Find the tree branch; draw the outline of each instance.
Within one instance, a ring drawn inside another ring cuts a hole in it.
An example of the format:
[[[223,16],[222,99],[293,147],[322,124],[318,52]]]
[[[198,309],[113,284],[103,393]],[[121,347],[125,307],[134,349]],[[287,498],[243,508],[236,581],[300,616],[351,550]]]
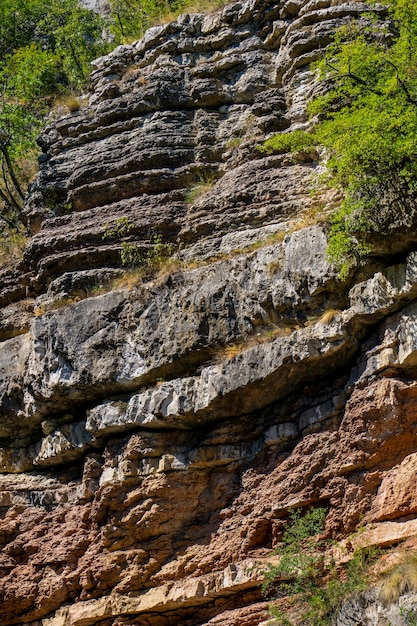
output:
[[[76,54],[75,50],[71,42],[67,41],[68,45],[71,51],[71,54],[76,65],[81,75],[81,76],[85,81],[85,74]]]
[[[9,174],[12,181],[14,187],[23,202],[24,194],[21,188],[16,175],[14,169],[9,153],[8,148],[6,143],[0,141],[0,151],[2,154],[7,167],[7,171]]]
[[[398,69],[394,63],[388,59],[386,59],[386,63],[395,70],[396,78],[402,89],[405,95],[407,100],[410,104],[417,105],[417,100],[413,98],[412,97],[405,82],[400,78]]]
[[[15,211],[20,212],[21,208],[22,208],[20,203],[16,200],[10,188],[6,169],[4,160],[2,160],[2,176],[4,184],[6,188],[6,192],[8,192],[4,194],[8,197],[9,201],[9,205],[14,208]]]
[[[340,72],[338,68],[332,64],[326,59],[326,65],[335,73],[337,78],[349,78],[355,82],[365,87],[369,91],[378,95],[383,96],[384,94],[380,91],[369,85],[369,83],[360,77],[354,74],[349,71],[345,73]]]

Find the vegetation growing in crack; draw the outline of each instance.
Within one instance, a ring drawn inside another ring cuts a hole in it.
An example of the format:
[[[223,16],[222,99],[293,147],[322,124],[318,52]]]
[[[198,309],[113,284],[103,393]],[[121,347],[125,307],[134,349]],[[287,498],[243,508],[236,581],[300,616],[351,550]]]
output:
[[[228,344],[219,348],[215,355],[214,362],[222,362],[226,360],[231,360],[246,350],[258,345],[271,342],[280,337],[284,337],[289,335],[295,330],[301,329],[301,325],[294,323],[296,324],[279,326],[277,325],[270,325],[266,327],[261,331],[254,334],[241,341]]]
[[[140,244],[132,242],[122,242],[121,247],[121,260],[122,266],[132,268],[142,268],[146,271],[156,272],[160,270],[163,264],[173,253],[175,246],[171,243],[164,243],[161,234],[153,234],[151,238],[151,247],[145,252]]]
[[[298,131],[277,135],[265,143],[264,150],[281,153],[291,151],[311,151],[314,146],[324,149],[327,160],[327,183],[342,188],[344,195],[342,205],[333,218],[330,234],[328,254],[330,260],[337,263],[343,278],[360,258],[371,250],[372,234],[386,232],[394,224],[411,224],[417,198],[417,65],[415,54],[417,43],[417,4],[407,0],[388,0],[388,20],[383,26],[372,13],[368,14],[365,25],[353,22],[337,32],[323,59],[316,65],[321,79],[329,89],[326,94],[316,99],[309,107],[309,112],[317,121],[311,132]]]
[[[161,233],[151,233],[150,238],[150,247],[145,249],[144,245],[137,242],[127,241],[121,241],[120,260],[123,267],[134,269],[142,269],[144,272],[144,276],[150,273],[154,274],[161,270],[163,265],[170,259],[175,249],[175,245],[172,243],[163,242]],[[113,227],[107,226],[102,236],[103,240],[110,239],[119,240],[130,235],[133,228],[132,222],[126,216],[118,219]]]
[[[324,536],[324,524],[327,511],[323,508],[312,508],[304,514],[299,510],[291,511],[280,545],[273,553],[279,556],[278,566],[270,564],[264,572],[265,581],[262,588],[265,595],[276,599],[286,597],[291,598],[285,609],[283,603],[271,605],[271,613],[275,618],[276,626],[293,626],[292,613],[297,612],[301,621],[297,620],[297,624],[320,626],[332,626],[335,622],[336,615],[343,601],[350,596],[368,588],[368,568],[377,555],[376,551],[371,548],[357,549],[350,560],[345,564],[337,564],[331,554],[331,541]]]
[[[198,200],[202,195],[211,190],[215,183],[217,179],[215,174],[207,174],[201,176],[198,182],[195,183],[187,192],[184,200],[186,204],[191,204]]]

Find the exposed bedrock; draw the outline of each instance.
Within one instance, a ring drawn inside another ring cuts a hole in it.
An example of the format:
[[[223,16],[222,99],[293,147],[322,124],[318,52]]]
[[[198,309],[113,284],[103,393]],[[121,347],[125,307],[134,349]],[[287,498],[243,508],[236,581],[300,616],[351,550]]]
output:
[[[120,47],[94,63],[89,107],[53,123],[41,135],[42,154],[39,175],[32,187],[27,202],[28,219],[39,232],[30,242],[25,253],[26,285],[29,295],[41,293],[62,272],[120,265],[120,242],[107,236],[121,218],[130,220],[129,240],[148,245],[154,233],[183,247],[200,242],[193,254],[200,256],[201,238],[212,238],[211,249],[218,248],[224,235],[242,232],[242,242],[234,240],[235,250],[248,240],[247,229],[252,230],[252,238],[263,239],[268,224],[279,230],[279,224],[328,202],[329,198],[311,198],[311,184],[319,168],[312,154],[301,164],[281,157],[260,158],[257,146],[272,132],[306,123],[305,105],[317,86],[309,64],[328,42],[334,29],[361,13],[365,5],[360,3],[324,2],[278,3],[266,0],[250,3],[236,3],[213,15],[182,16],[174,23],[150,29],[139,43]]]
[[[389,234],[378,242],[378,255],[344,284],[326,258],[326,217],[341,198],[318,185],[324,165],[317,154],[266,156],[256,149],[270,133],[307,125],[306,104],[319,87],[311,67],[337,27],[360,17],[365,4],[332,0],[249,1],[236,3],[210,15],[181,16],[176,22],[150,29],[139,43],[121,47],[94,63],[89,106],[72,115],[51,122],[41,135],[40,171],[27,196],[26,210],[33,232],[19,268],[2,270],[0,325],[0,619],[1,626],[261,626],[268,618],[268,605],[259,589],[263,570],[280,539],[290,508],[325,506],[327,536],[342,541],[364,523],[361,542],[388,547],[417,536],[417,380],[417,240],[414,215],[393,218]],[[339,625],[402,625],[399,608],[381,607],[374,589],[344,604]],[[156,257],[169,243],[172,256],[158,273],[148,268],[141,279],[121,263],[127,245],[144,259]],[[411,595],[402,599],[405,607],[413,606]]]

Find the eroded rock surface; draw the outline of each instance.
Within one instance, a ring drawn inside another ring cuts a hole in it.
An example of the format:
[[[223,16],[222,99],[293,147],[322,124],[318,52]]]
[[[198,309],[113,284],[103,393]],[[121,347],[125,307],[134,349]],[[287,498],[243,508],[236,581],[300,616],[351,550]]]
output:
[[[320,0],[238,2],[210,15],[181,16],[175,23],[150,29],[139,43],[121,47],[94,63],[89,107],[50,124],[41,137],[40,172],[28,195],[26,210],[34,232],[19,268],[2,272],[0,324],[0,621],[2,625],[65,626],[258,626],[268,620],[268,608],[259,587],[263,569],[280,538],[290,508],[327,506],[326,531],[341,540],[365,523],[364,542],[388,547],[417,534],[416,450],[417,282],[416,231],[409,225],[390,234],[386,252],[342,284],[326,257],[326,216],[338,201],[337,194],[324,190],[311,194],[323,167],[316,154],[264,156],[256,148],[270,133],[306,125],[305,105],[318,87],[310,66],[337,27],[360,16],[364,3]],[[339,624],[385,624],[387,619],[401,620],[399,611],[381,613],[372,594],[343,607]],[[173,258],[159,274],[148,269],[141,281],[123,266],[121,252],[131,249],[143,260],[155,258],[168,245]]]

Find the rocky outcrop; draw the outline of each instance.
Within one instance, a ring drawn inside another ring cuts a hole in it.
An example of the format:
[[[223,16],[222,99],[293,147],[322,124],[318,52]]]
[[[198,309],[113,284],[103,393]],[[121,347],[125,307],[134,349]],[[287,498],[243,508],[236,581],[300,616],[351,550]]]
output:
[[[150,29],[139,43],[121,47],[94,63],[89,107],[51,123],[41,136],[40,172],[27,197],[26,210],[33,232],[19,268],[4,270],[0,317],[0,615],[2,624],[45,626],[198,626],[258,626],[268,620],[268,607],[259,588],[263,570],[280,538],[289,509],[325,505],[327,535],[341,540],[365,523],[361,542],[389,547],[417,534],[415,472],[416,463],[417,263],[414,229],[392,231],[385,251],[342,284],[326,257],[326,217],[339,198],[325,189],[310,193],[323,167],[316,153],[265,157],[256,148],[270,133],[306,125],[305,104],[318,88],[311,66],[337,27],[361,15],[366,5],[325,0],[253,1],[236,3],[210,15],[181,16],[176,22]],[[345,605],[339,623],[385,624],[384,619],[400,619],[399,609],[377,609],[375,592]],[[144,267],[140,277],[121,262],[129,249]]]
[[[304,106],[316,87],[309,64],[328,42],[334,29],[365,9],[361,3],[315,3],[285,4],[262,2],[252,5],[236,4],[212,15],[182,16],[177,22],[150,29],[138,44],[119,47],[112,54],[96,61],[91,80],[91,106],[53,124],[40,136],[43,154],[40,173],[27,202],[28,218],[34,229],[43,226],[27,247],[25,258],[30,275],[30,293],[39,294],[52,279],[66,271],[118,265],[120,243],[107,236],[121,217],[130,221],[129,237],[142,246],[151,241],[151,233],[163,234],[164,240],[190,248],[193,242],[199,247],[186,253],[201,256],[202,237],[208,252],[222,250],[221,238],[237,231],[270,225],[285,231],[287,220],[314,210],[320,199],[309,197],[310,182],[319,168],[315,160],[297,164],[281,157],[260,158],[257,148],[267,134],[306,122]],[[263,231],[251,233],[253,238],[264,239]],[[234,238],[235,249],[242,245]]]
[[[108,0],[82,0],[81,4],[87,8],[93,10],[98,13],[101,13],[106,14],[109,10],[109,4]]]

